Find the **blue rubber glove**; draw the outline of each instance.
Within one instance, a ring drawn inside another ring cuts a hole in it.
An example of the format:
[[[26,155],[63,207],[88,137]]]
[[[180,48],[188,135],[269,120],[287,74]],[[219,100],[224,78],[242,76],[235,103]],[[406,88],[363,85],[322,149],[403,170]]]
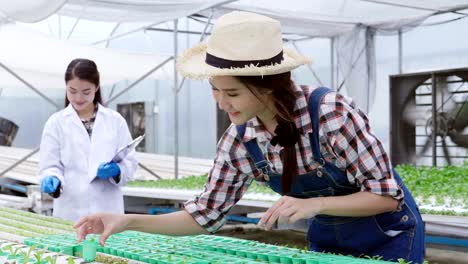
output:
[[[121,171],[117,163],[113,161],[109,162],[100,164],[97,170],[97,178],[102,179],[108,179],[112,177],[116,177],[120,175]]]
[[[51,194],[56,192],[60,184],[60,180],[55,176],[48,176],[44,177],[41,183],[41,192],[47,193]]]

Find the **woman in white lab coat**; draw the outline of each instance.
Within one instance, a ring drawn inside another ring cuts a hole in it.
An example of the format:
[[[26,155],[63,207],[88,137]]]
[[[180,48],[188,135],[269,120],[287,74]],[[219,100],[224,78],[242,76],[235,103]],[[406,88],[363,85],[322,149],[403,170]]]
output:
[[[41,181],[41,191],[49,194],[54,198],[53,215],[67,220],[76,221],[81,217],[96,212],[103,212],[124,213],[123,196],[120,188],[133,178],[137,164],[133,151],[121,161],[117,163],[112,160],[118,149],[131,142],[131,136],[126,122],[120,114],[103,106],[99,83],[99,73],[96,65],[93,61],[86,59],[75,59],[68,65],[65,75],[66,89],[65,108],[51,116],[45,125],[40,146],[39,174]]]

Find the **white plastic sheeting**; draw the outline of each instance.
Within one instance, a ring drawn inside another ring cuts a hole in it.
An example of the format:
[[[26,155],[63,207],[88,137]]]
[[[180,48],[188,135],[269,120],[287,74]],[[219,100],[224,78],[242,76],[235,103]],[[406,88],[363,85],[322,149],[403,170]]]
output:
[[[373,47],[373,33],[378,32],[395,33],[402,28],[407,29],[417,26],[430,16],[440,13],[457,11],[468,7],[468,0],[316,0],[312,1],[306,0],[273,1],[269,0],[241,0],[237,1],[221,0],[65,0],[44,1],[34,0],[21,0],[11,3],[3,0],[0,4],[0,13],[7,14],[7,17],[24,21],[33,21],[45,16],[47,12],[51,14],[58,9],[57,14],[83,19],[121,23],[126,22],[144,22],[149,26],[195,14],[210,16],[212,10],[214,19],[227,12],[234,10],[242,10],[255,12],[267,15],[281,21],[284,33],[336,39],[335,52],[339,64],[335,76],[342,76],[337,81],[334,88],[345,88],[347,92],[358,100],[358,104],[366,111],[372,105],[375,88],[375,59]],[[339,87],[343,80],[345,81],[343,86]],[[132,32],[144,28],[136,28]]]
[[[369,26],[379,30],[396,30],[404,26],[410,26],[419,24],[422,20],[436,13],[459,9],[468,7],[468,1],[464,0],[443,0],[439,1],[433,0],[339,0],[330,1],[326,0],[303,1],[299,0],[279,1],[258,0],[254,1],[250,0],[242,0],[216,9],[215,17],[227,12],[237,9],[261,13],[280,20],[283,26],[283,31],[287,33],[292,33],[317,37],[331,37],[350,32],[357,26]]]
[[[324,0],[311,1],[289,0],[286,4],[282,1],[255,0],[257,1],[241,0],[215,9],[214,18],[234,10],[242,10],[255,12],[267,15],[281,21],[283,28],[283,33],[303,35],[322,38],[333,38],[334,44],[333,51],[336,65],[333,69],[333,74],[336,78],[332,88],[344,91],[355,100],[362,110],[369,112],[374,102],[376,86],[376,69],[374,37],[376,33],[381,32],[387,34],[397,34],[399,30],[408,30],[419,25],[426,19],[435,14],[468,8],[468,0],[449,0],[445,1],[423,0],[343,0],[330,1]],[[202,14],[208,17],[210,11],[206,10]],[[459,16],[468,15],[468,12],[455,14]]]
[[[105,1],[99,0],[69,0],[58,13],[62,15],[97,21],[118,22],[145,22],[160,23],[188,16],[206,9],[217,5],[234,1],[224,0],[109,0]]]
[[[374,39],[375,31],[368,27],[356,27],[356,29],[348,34],[344,34],[334,38],[334,51],[338,59],[337,68],[337,81],[334,88],[340,91],[345,88],[348,95],[352,97],[355,102],[359,105],[361,109],[367,113],[371,107],[375,96],[376,68],[375,48]]]
[[[400,29],[407,30],[417,26],[429,17],[435,14],[460,10],[468,7],[468,0],[316,0],[312,1],[308,0],[273,1],[269,0],[242,0],[221,4],[229,1],[172,1],[168,0],[150,1],[129,1],[69,0],[59,12],[60,14],[93,20],[126,22],[127,21],[148,21],[149,25],[153,25],[157,22],[168,21],[193,14],[195,10],[199,10],[198,14],[209,17],[213,14],[213,19],[233,10],[244,10],[263,14],[281,21],[283,29],[283,33],[323,38],[333,38],[335,42],[334,49],[336,67],[333,68],[336,79],[332,88],[341,89],[354,98],[359,106],[367,113],[372,106],[374,101],[376,85],[374,35],[379,32],[387,34],[396,34]],[[206,9],[210,6],[216,7]]]
[[[112,84],[125,79],[134,80],[139,78],[169,57],[160,55],[124,52],[109,49],[75,45],[65,41],[54,39],[32,30],[11,24],[0,25],[0,62],[37,88],[64,88],[64,73],[69,62],[75,58],[86,58],[94,60],[97,64],[101,75],[101,81],[103,85]],[[0,82],[3,87],[9,87],[24,86],[21,82],[3,69],[0,69]],[[164,65],[165,71],[158,70],[148,77],[150,78],[171,80],[174,76],[165,74],[162,72],[172,72],[172,60]]]
[[[287,1],[257,0],[242,0],[218,6],[223,3],[231,1],[213,0],[110,0],[105,1],[99,0],[68,0],[58,14],[92,20],[118,22],[162,22],[184,17],[198,12],[207,14],[210,6],[216,6],[215,18],[224,13],[234,10],[245,10],[265,14],[281,21],[284,32],[319,37],[330,37],[352,31],[355,25],[364,25],[383,30],[394,30],[407,25],[417,24],[423,19],[436,13],[468,8],[468,0],[336,0],[332,1],[326,0],[291,0]]]
[[[0,20],[5,20],[25,22],[36,22],[44,19],[56,12],[65,4],[66,0],[17,0],[13,1],[0,1]]]
[[[233,10],[245,10],[264,14],[276,18],[282,22],[284,32],[319,37],[327,37],[336,36],[353,30],[354,26],[360,25],[369,26],[381,30],[394,30],[404,26],[417,24],[423,19],[437,13],[468,8],[468,0],[313,0],[292,0],[286,1],[274,0],[241,0],[237,1],[221,0],[81,0],[20,0],[16,1],[0,1],[0,14],[4,13],[10,18],[22,21],[36,21],[54,13],[58,10],[58,14],[89,20],[115,22],[148,22],[154,24],[188,16],[197,13],[208,13],[210,7],[215,6],[215,18],[224,13]]]

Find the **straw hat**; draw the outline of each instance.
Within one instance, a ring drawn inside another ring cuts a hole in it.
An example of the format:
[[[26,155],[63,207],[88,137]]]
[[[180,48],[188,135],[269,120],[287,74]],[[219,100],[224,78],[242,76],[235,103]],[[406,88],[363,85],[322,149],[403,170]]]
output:
[[[234,11],[219,17],[215,24],[210,37],[207,42],[196,45],[183,53],[178,59],[177,67],[179,72],[185,77],[193,79],[202,79],[214,76],[260,76],[277,74],[287,72],[304,64],[310,63],[310,60],[294,51],[283,47],[281,27],[279,21],[273,19],[265,16],[253,13],[238,11]]]

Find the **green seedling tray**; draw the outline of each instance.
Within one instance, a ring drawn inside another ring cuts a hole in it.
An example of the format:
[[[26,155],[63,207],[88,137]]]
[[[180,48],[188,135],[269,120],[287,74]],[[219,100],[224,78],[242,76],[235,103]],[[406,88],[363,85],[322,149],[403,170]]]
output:
[[[312,252],[285,247],[265,244],[258,242],[234,238],[205,235],[177,237],[144,233],[133,231],[127,231],[110,236],[105,245],[100,247],[95,241],[95,251],[146,263],[170,264],[175,263],[206,264],[229,263],[271,263],[294,264],[338,264],[342,263],[363,264],[382,264],[391,262],[342,256]],[[25,244],[46,248],[52,247],[55,251],[74,256],[84,251],[81,245],[76,244],[76,234],[69,233],[43,237],[29,238],[25,240]],[[95,257],[87,256],[83,252],[82,257],[88,262]],[[98,240],[98,236],[90,235],[87,239]]]

